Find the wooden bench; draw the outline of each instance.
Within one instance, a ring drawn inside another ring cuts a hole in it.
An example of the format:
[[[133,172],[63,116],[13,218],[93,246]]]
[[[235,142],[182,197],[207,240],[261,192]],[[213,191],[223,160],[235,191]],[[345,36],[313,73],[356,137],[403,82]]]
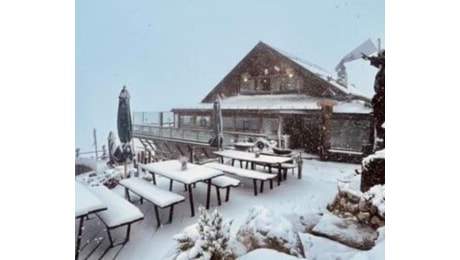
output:
[[[144,217],[143,213],[136,207],[111,190],[104,186],[100,186],[96,187],[91,187],[91,191],[107,206],[107,210],[98,212],[96,214],[106,226],[109,239],[110,245],[106,252],[112,247],[124,244],[129,241],[131,224],[136,222],[142,220]],[[124,226],[127,225],[126,237],[124,241],[116,245],[115,246],[111,236],[110,230],[120,227]]]
[[[240,185],[240,181],[236,179],[226,176],[220,176],[212,179],[212,184],[216,189],[218,203],[219,207],[221,204],[220,189],[225,187],[226,191],[226,195],[225,202],[228,202],[230,194],[230,191],[231,187],[237,187]]]
[[[253,180],[254,188],[254,195],[257,196],[257,180],[261,181],[260,188],[260,192],[263,193],[264,182],[268,180],[269,182],[270,180],[270,189],[273,189],[273,181],[277,176],[277,174],[265,173],[253,170],[243,169],[245,168],[239,168],[228,165],[213,162],[213,163],[204,164],[204,166],[220,170],[226,173],[234,175],[245,178],[248,178]]]
[[[291,168],[294,175],[294,169],[297,168],[297,171],[298,179],[301,179],[302,177],[302,171],[303,161],[301,155],[301,153],[299,153],[297,154],[292,155],[292,159],[293,159],[291,163],[285,163],[281,164],[281,168],[283,169],[284,173],[284,178],[286,181],[287,177],[287,171]]]
[[[185,197],[180,195],[160,188],[156,186],[149,182],[139,178],[133,177],[121,180],[119,184],[125,187],[127,199],[130,200],[129,191],[133,192],[141,198],[141,205],[144,198],[145,199],[150,202],[154,205],[155,213],[157,221],[158,228],[161,224],[159,216],[158,207],[162,208],[170,207],[169,223],[173,222],[172,221],[174,205],[179,203],[185,201]]]
[[[288,179],[287,178],[287,171],[291,168],[294,175],[294,171],[297,167],[298,171],[298,179],[302,179],[302,168],[303,162],[300,151],[299,153],[293,153],[284,155],[280,154],[265,152],[261,154],[272,156],[270,155],[277,156],[282,156],[291,157],[292,161],[286,163],[282,163],[281,166],[282,172],[283,170],[284,180]],[[271,172],[271,166],[269,166],[269,172]]]

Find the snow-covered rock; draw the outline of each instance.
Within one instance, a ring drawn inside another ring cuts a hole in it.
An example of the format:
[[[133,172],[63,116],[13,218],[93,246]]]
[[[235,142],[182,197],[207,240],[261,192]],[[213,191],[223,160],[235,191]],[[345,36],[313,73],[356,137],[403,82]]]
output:
[[[313,227],[318,223],[321,218],[322,214],[321,212],[309,212],[307,213],[299,214],[295,213],[291,213],[287,214],[284,215],[285,218],[290,221],[293,226],[295,231],[298,232],[304,233],[305,232],[310,232]]]
[[[332,203],[327,206],[328,210],[337,216],[356,220],[361,223],[370,226],[374,228],[378,228],[385,225],[385,185],[374,185],[371,189],[364,193],[349,188],[347,184],[338,185],[338,192]]]
[[[315,235],[326,237],[354,248],[365,250],[369,250],[375,245],[375,241],[378,236],[377,232],[369,226],[365,226],[354,220],[340,218],[334,215],[328,213],[324,214],[316,226],[312,229],[311,233]]]
[[[383,227],[378,229],[379,236],[377,240],[376,239],[376,244],[371,250],[363,252],[359,252],[354,255],[350,260],[384,260],[385,258],[385,227]]]
[[[257,249],[252,251],[245,255],[238,258],[236,259],[241,260],[267,260],[271,259],[284,260],[290,260],[299,259],[297,258],[292,256],[272,249],[267,249],[263,248],[261,249]]]
[[[258,248],[268,248],[291,255],[302,258],[305,257],[304,249],[298,234],[291,222],[280,214],[268,209],[264,207],[252,207],[245,221],[238,231],[237,236],[237,240],[246,246],[247,251],[251,251]]]

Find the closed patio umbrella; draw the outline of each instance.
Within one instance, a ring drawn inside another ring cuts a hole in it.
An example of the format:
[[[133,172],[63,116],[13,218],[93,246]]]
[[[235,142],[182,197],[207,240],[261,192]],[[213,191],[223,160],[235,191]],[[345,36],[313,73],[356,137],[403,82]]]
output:
[[[119,101],[117,119],[117,126],[119,139],[122,144],[123,142],[122,148],[123,146],[123,159],[125,162],[125,177],[126,175],[126,167],[127,159],[132,157],[132,150],[129,144],[132,138],[132,124],[130,108],[130,104],[129,102],[130,96],[125,86],[124,85],[119,97]]]
[[[213,107],[213,127],[214,133],[213,131],[214,136],[210,144],[212,147],[216,147],[220,150],[222,149],[223,141],[223,131],[222,114],[221,112],[220,101],[218,100],[214,102]]]
[[[117,119],[118,134],[120,142],[124,143],[128,143],[131,141],[132,137],[132,124],[130,108],[130,104],[129,102],[130,96],[125,86],[124,86],[119,96],[118,114]]]

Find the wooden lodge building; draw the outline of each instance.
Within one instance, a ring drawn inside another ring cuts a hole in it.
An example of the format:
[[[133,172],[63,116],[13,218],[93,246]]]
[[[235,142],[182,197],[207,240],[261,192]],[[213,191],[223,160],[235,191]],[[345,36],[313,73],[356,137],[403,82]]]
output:
[[[212,135],[211,121],[214,101],[220,99],[223,119],[224,145],[230,145],[236,139],[252,138],[253,140],[261,137],[273,140],[279,140],[280,135],[288,136],[286,144],[292,149],[300,148],[311,154],[318,154],[324,159],[335,159],[340,160],[351,156],[360,158],[368,153],[373,141],[372,121],[370,99],[357,93],[354,87],[341,84],[326,72],[314,65],[269,46],[263,42],[259,42],[202,100],[197,106],[189,107],[173,108],[171,119],[167,123],[162,112],[156,125],[134,117],[134,137],[139,139],[146,149],[156,147],[172,155],[176,153],[186,154],[201,146],[204,152]],[[187,149],[180,145],[187,142]]]

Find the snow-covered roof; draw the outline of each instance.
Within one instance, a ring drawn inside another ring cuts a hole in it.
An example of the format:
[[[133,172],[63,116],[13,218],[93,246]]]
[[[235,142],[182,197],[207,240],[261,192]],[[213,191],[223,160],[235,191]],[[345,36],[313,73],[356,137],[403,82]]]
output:
[[[244,109],[248,110],[252,109],[257,110],[320,110],[320,106],[318,106],[318,102],[324,98],[313,97],[302,94],[280,94],[278,95],[241,95],[228,97],[221,100],[221,110],[240,110]],[[366,114],[371,112],[371,108],[365,105],[364,101],[356,100],[350,101],[339,101],[337,105],[332,109],[336,113],[355,113]],[[200,103],[193,107],[180,107],[175,109],[213,109],[213,103]]]
[[[368,97],[362,93],[352,84],[348,84],[348,88],[338,83],[335,76],[319,66],[313,63],[307,61],[279,49],[269,46],[274,49],[294,62],[300,66],[308,70],[321,78],[340,90],[348,94],[366,97]]]

